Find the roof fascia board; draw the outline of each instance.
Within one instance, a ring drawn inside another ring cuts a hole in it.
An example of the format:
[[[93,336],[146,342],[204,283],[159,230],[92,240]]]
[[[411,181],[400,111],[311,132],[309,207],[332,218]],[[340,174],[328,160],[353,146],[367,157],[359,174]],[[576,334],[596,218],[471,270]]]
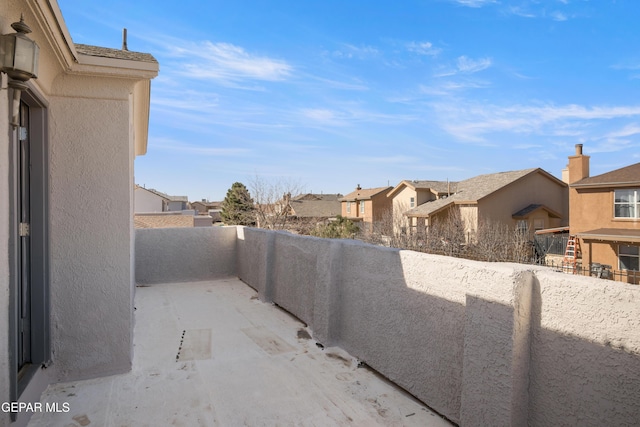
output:
[[[581,184],[577,183],[571,184],[570,187],[575,188],[600,188],[625,187],[631,187],[640,186],[640,181],[626,181],[628,182],[623,182],[601,183]]]
[[[78,62],[79,66],[94,66],[104,68],[110,68],[144,72],[153,73],[154,77],[159,69],[158,63],[131,60],[115,58],[110,58],[98,56],[94,56],[82,54],[78,54]],[[77,67],[79,72],[83,70],[81,67]]]
[[[72,39],[64,20],[60,9],[56,1],[46,0],[26,0],[25,2],[33,14],[47,41],[55,57],[62,68],[66,71],[71,70],[77,61],[78,54],[73,44]]]

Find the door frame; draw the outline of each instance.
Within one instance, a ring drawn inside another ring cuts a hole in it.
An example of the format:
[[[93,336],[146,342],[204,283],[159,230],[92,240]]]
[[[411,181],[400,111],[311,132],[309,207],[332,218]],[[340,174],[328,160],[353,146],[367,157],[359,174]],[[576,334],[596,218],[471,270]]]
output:
[[[30,170],[30,201],[31,207],[30,230],[30,269],[31,291],[29,302],[31,309],[31,363],[19,372],[18,349],[18,331],[20,323],[19,297],[20,287],[19,281],[21,267],[19,219],[19,158],[18,129],[10,127],[10,230],[9,243],[10,265],[9,348],[10,368],[10,393],[12,401],[17,401],[29,382],[41,367],[49,364],[51,356],[50,327],[49,264],[49,185],[48,178],[49,166],[48,105],[43,97],[37,95],[32,84],[30,90],[22,92],[21,99],[29,108]]]

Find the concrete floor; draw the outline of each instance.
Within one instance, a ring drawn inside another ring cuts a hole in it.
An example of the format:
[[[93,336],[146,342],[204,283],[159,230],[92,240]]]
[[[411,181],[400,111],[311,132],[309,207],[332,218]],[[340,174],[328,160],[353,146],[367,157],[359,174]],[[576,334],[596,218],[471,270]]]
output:
[[[42,402],[69,404],[69,413],[35,413],[28,426],[351,426],[451,426],[447,422],[411,397],[366,368],[358,368],[356,360],[338,348],[319,348],[302,323],[276,307],[259,301],[255,292],[236,278],[215,281],[159,285],[137,288],[136,301],[135,351],[132,371],[127,374],[50,386],[42,395]]]

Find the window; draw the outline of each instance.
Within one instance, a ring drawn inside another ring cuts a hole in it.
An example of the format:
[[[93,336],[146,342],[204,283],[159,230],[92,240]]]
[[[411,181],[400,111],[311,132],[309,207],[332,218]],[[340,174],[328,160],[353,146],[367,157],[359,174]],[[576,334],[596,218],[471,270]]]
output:
[[[539,230],[544,229],[544,219],[534,219],[534,229],[535,231]]]
[[[347,214],[351,213],[351,203],[352,202],[348,201],[346,203],[346,212]]]
[[[640,218],[640,189],[622,189],[614,191],[614,218]]]
[[[365,213],[365,202],[363,201],[361,202],[360,203],[360,213],[363,214]]]
[[[517,232],[523,234],[527,233],[529,227],[528,222],[527,220],[518,220],[517,223]]]
[[[631,270],[640,271],[640,246],[624,245],[619,245],[619,270]]]
[[[415,206],[415,199],[416,198],[412,197],[410,199],[410,208],[414,208]]]

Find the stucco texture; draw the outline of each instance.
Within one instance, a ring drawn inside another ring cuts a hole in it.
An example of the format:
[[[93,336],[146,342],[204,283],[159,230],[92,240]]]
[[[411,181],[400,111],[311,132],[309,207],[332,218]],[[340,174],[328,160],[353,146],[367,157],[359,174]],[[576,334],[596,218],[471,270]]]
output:
[[[50,181],[51,301],[53,357],[60,379],[71,379],[122,372],[130,369],[133,318],[131,292],[131,214],[130,197],[132,174],[129,161],[132,150],[129,135],[129,105],[125,95],[124,99],[86,99],[55,97],[50,100]]]
[[[236,227],[200,227],[196,228],[136,229],[136,254],[135,258],[136,274],[136,284],[141,285],[149,285],[163,283],[196,281],[205,280],[235,275],[236,245]]]
[[[307,324],[320,344],[341,347],[443,415],[462,426],[636,425],[640,415],[640,366],[640,287],[615,282],[564,274],[536,267],[504,263],[485,263],[374,246],[351,240],[320,239],[264,230],[237,227],[237,242],[229,236],[215,240],[226,247],[210,249],[210,263],[218,264],[220,250],[235,254],[235,274],[259,292],[260,299],[278,304]],[[137,260],[154,261],[161,246],[148,244],[164,240],[163,230],[139,230],[138,241],[144,236],[146,243],[137,245]],[[195,265],[173,262],[174,274],[192,278]],[[202,240],[206,246],[214,243],[209,235],[201,234],[184,240]],[[172,230],[174,238],[189,229]],[[142,270],[138,269],[138,281],[144,281]],[[209,267],[199,263],[204,275]]]

